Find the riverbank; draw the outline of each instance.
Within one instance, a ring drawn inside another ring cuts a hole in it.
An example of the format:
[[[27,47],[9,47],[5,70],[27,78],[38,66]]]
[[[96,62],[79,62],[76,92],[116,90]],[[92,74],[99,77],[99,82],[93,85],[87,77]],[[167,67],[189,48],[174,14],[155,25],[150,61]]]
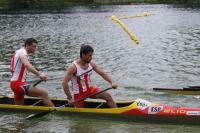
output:
[[[21,1],[15,0],[1,0],[0,3],[0,9],[17,9],[26,8],[24,9],[31,8],[63,8],[68,6],[85,5],[110,5],[115,4],[113,5],[120,4],[120,5],[127,4],[139,4],[143,3],[152,4],[179,4],[195,6],[200,6],[200,0],[192,0],[194,1],[188,0],[181,0],[183,1],[177,0],[19,0]]]
[[[92,4],[91,0],[19,0],[21,1],[15,0],[1,0],[0,3],[0,9],[8,9],[25,8],[60,8],[68,6],[84,5],[91,4]]]

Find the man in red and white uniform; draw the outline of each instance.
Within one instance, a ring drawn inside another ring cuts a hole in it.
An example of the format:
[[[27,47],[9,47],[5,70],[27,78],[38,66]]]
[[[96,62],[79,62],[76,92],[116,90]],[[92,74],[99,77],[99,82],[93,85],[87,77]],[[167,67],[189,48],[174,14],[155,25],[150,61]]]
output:
[[[84,97],[101,91],[101,89],[92,85],[91,77],[93,70],[97,73],[104,79],[110,83],[111,87],[115,89],[117,88],[117,84],[109,77],[107,73],[95,64],[92,60],[92,56],[94,51],[92,47],[88,45],[82,45],[80,51],[80,58],[74,61],[71,66],[67,69],[63,82],[62,81],[63,88],[68,98],[68,102],[72,104],[75,101],[84,98]],[[102,99],[106,100],[109,107],[112,108],[116,108],[117,106],[116,104],[109,93],[108,92],[104,92],[90,98],[92,98]],[[80,102],[75,103],[75,107],[79,108],[84,107],[84,101],[80,101]],[[73,96],[72,98],[71,91],[69,90],[69,86],[68,83],[71,79]]]
[[[47,76],[44,75],[37,71],[30,63],[28,59],[28,54],[35,53],[35,52],[37,49],[37,43],[38,43],[35,39],[31,38],[30,38],[25,41],[24,47],[23,47],[20,49],[15,51],[12,56],[10,69],[11,68],[12,77],[10,82],[10,86],[12,90],[14,93],[14,98],[15,104],[22,105],[24,104],[24,95],[33,96],[35,96],[41,98],[46,106],[54,106],[54,105],[48,97],[48,96],[47,92],[39,88],[31,86],[30,85],[26,83],[26,78],[28,70],[40,78],[41,80],[46,81],[48,80]]]

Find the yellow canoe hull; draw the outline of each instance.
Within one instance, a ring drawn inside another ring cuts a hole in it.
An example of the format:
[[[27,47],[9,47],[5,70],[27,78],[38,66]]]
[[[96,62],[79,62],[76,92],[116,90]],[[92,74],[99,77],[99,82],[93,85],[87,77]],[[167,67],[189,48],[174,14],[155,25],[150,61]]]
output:
[[[117,102],[118,108],[108,108],[106,103],[101,101],[86,101],[85,103],[86,107],[84,108],[65,107],[61,108],[57,111],[59,114],[76,115],[80,115],[80,117],[90,116],[90,117],[94,118],[103,117],[103,119],[108,119],[132,121],[133,122],[143,122],[165,124],[181,124],[200,125],[200,108],[180,107],[176,107],[168,105],[165,105],[153,103],[143,99],[138,99],[131,101],[125,101]],[[25,104],[27,105],[14,105],[12,104],[13,98],[7,97],[2,97],[4,96],[0,97],[0,111],[8,110],[17,111],[31,111],[35,113],[37,112],[35,111],[41,112],[55,109],[55,107],[45,107],[42,102],[37,102],[41,100],[37,98],[27,97],[25,99]],[[58,109],[62,105],[67,104],[67,99],[53,98],[51,99]],[[37,104],[35,106],[35,103],[39,103]]]

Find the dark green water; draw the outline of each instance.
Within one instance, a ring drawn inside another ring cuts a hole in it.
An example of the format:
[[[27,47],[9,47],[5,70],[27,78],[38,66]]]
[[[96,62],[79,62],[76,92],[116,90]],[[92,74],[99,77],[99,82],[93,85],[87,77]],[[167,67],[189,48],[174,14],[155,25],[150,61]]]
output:
[[[150,101],[178,106],[199,107],[199,97],[180,95],[173,95],[157,93],[152,91],[152,87],[184,87],[190,85],[199,85],[200,73],[199,55],[200,51],[200,10],[198,9],[176,7],[165,5],[130,5],[128,6],[116,6],[86,7],[82,6],[59,10],[50,11],[34,10],[19,10],[15,13],[0,15],[0,93],[6,95],[13,94],[9,88],[9,81],[11,76],[9,71],[10,57],[12,52],[23,44],[23,39],[30,37],[36,38],[39,42],[39,52],[31,57],[31,62],[39,69],[48,75],[50,80],[45,83],[41,83],[39,86],[48,90],[50,97],[65,97],[61,84],[65,70],[73,60],[79,57],[79,49],[81,44],[89,42],[95,48],[94,61],[108,72],[119,85],[119,89],[109,91],[116,100],[131,100],[139,97]],[[58,115],[50,115],[40,119],[31,121],[24,121],[23,118],[28,114],[22,113],[10,113],[0,112],[0,132],[57,132],[61,133],[66,132],[75,133],[102,132],[106,133],[115,132],[119,133],[146,132],[165,132],[167,133],[198,132],[200,127],[187,126],[144,124],[93,119],[89,119],[82,117],[75,118],[68,116],[61,117]],[[111,16],[115,15],[119,17],[126,16],[141,15],[144,11],[157,14],[153,16],[142,18],[123,20],[124,24],[136,35],[141,43],[139,46],[135,45],[126,33],[122,30],[120,26],[111,20]],[[107,88],[108,84],[95,74],[94,76],[94,83],[103,88]],[[38,79],[29,73],[29,81],[33,82]]]

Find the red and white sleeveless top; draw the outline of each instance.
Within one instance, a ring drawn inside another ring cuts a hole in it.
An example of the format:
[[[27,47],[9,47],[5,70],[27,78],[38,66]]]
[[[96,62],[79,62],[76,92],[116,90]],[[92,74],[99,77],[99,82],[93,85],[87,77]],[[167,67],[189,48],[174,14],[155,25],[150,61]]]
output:
[[[87,91],[87,89],[89,89],[92,85],[91,77],[92,75],[93,68],[91,64],[89,64],[87,69],[85,69],[81,68],[79,64],[75,61],[72,63],[75,64],[76,68],[76,74],[72,77],[71,81],[72,85],[72,90],[74,94],[80,94]]]
[[[27,56],[28,59],[28,55],[27,52],[24,47],[14,52],[12,56],[10,69],[11,69],[12,76],[11,81],[25,82],[26,80],[26,76],[28,71],[27,69],[21,61],[21,57],[26,56]]]

